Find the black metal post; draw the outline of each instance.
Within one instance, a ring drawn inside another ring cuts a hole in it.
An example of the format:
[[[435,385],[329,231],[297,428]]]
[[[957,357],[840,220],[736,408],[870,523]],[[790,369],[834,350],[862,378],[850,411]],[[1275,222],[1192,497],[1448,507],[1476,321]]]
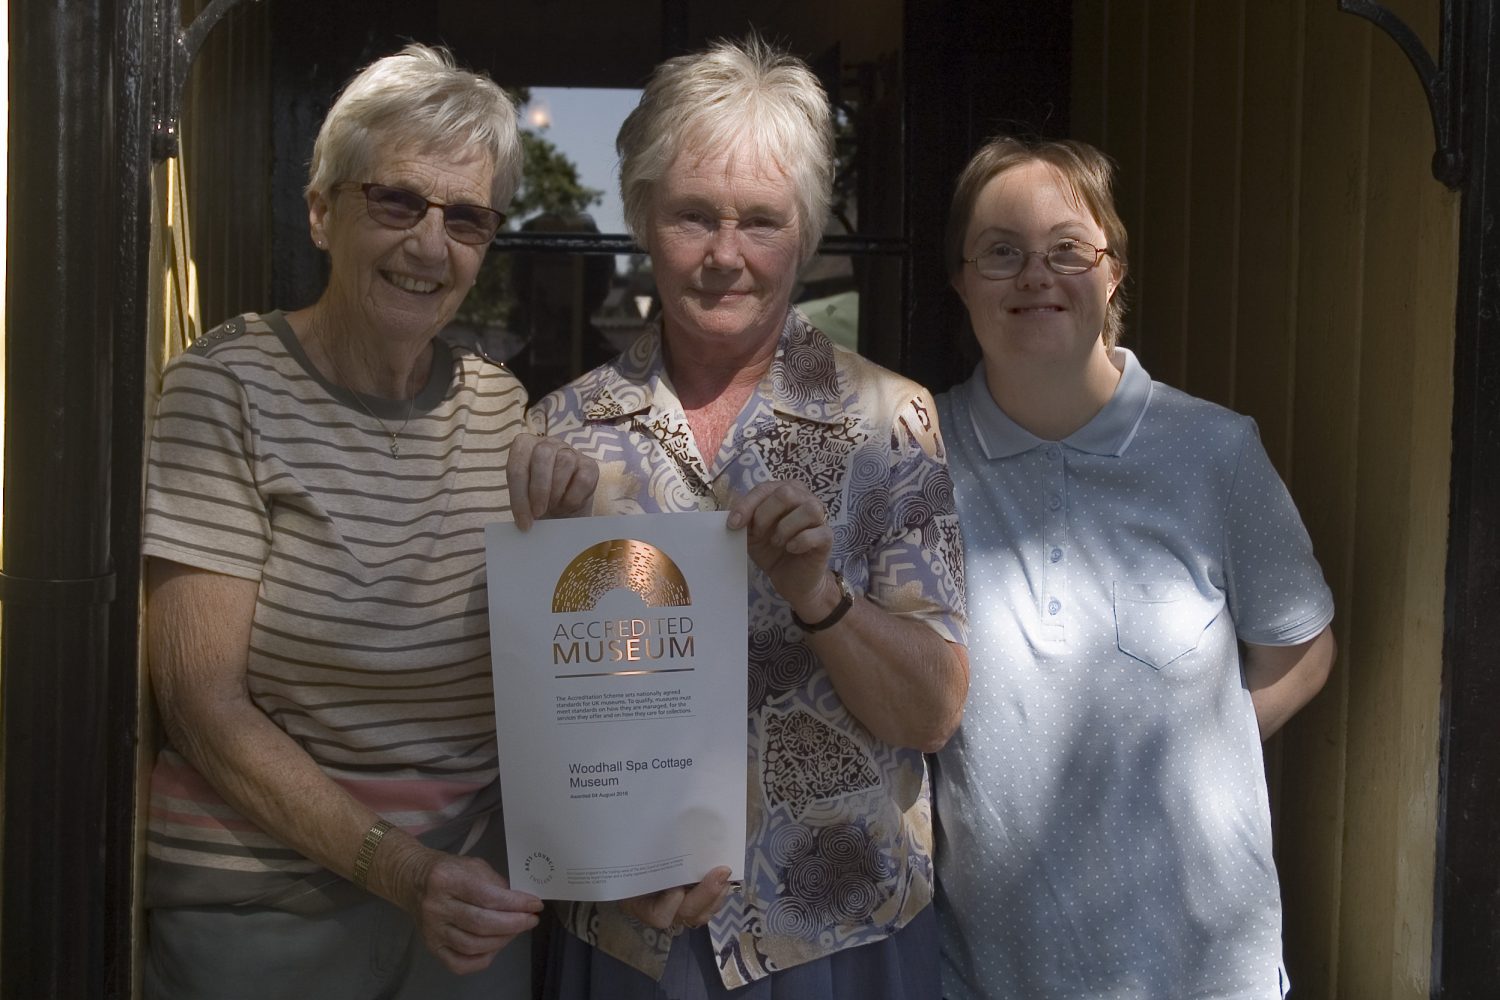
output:
[[[110,437],[114,270],[122,249],[116,237],[116,128],[113,75],[117,5],[106,0],[32,0],[10,5],[8,230],[6,300],[5,506],[0,645],[4,752],[3,910],[0,914],[0,994],[9,999],[95,997],[103,995],[107,840],[104,718],[109,688],[108,619],[114,581],[110,562]]]
[[[1455,4],[1466,18],[1466,78],[1462,84],[1465,182],[1461,214],[1459,283],[1456,315],[1454,436],[1445,622],[1441,787],[1432,995],[1447,1000],[1493,998],[1500,975],[1500,731],[1495,720],[1500,701],[1500,487],[1500,227],[1494,222],[1500,213],[1500,13],[1494,0]]]
[[[964,307],[950,288],[941,246],[952,192],[960,171],[985,140],[1001,132],[1025,136],[1067,136],[1070,124],[1073,5],[1065,3],[1001,3],[964,0],[907,0],[903,6],[904,160],[904,233],[910,247],[906,279],[906,314],[898,370],[938,392],[967,377],[979,353],[967,332]],[[994,84],[995,67],[1004,67],[1005,85]]]
[[[953,95],[966,94],[973,81],[965,77],[963,62],[952,55],[953,39],[966,38],[965,45],[984,46],[964,35],[962,6],[949,0],[909,0],[903,6],[903,233],[911,250],[903,269],[904,312],[900,345],[873,345],[877,359],[938,392],[966,375],[956,347],[964,316],[961,304],[949,287],[942,252],[942,236],[953,184],[969,153],[970,114]]]
[[[140,545],[150,273],[153,82],[158,64],[170,57],[171,34],[161,31],[163,12],[155,0],[120,0],[115,39],[114,116],[117,123],[115,185],[115,271],[113,289],[112,435],[108,442],[111,472],[109,538],[116,584],[108,625],[108,682],[103,723],[105,800],[104,919],[104,997],[131,1000],[134,986],[135,930],[135,810],[138,767],[140,574]],[[165,11],[167,25],[176,28],[178,6],[172,2]]]

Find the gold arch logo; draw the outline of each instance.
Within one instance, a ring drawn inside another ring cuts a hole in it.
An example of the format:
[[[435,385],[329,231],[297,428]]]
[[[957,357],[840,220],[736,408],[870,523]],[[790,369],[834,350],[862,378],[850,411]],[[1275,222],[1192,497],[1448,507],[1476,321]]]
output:
[[[552,610],[555,614],[593,610],[605,594],[618,589],[628,589],[638,594],[647,607],[683,607],[691,604],[689,589],[683,574],[673,560],[653,544],[634,539],[612,539],[597,543],[577,555],[563,571],[554,590]]]

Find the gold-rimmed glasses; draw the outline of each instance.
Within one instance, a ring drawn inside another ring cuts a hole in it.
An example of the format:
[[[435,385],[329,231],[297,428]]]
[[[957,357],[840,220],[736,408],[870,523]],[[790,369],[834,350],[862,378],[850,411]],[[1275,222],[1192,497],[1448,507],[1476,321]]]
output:
[[[1030,256],[1041,256],[1047,267],[1055,273],[1065,275],[1077,275],[1095,268],[1105,256],[1114,256],[1114,251],[1077,240],[1062,240],[1045,250],[1033,251],[1024,250],[1006,242],[997,243],[975,256],[963,258],[964,262],[975,264],[979,274],[986,279],[1001,280],[1015,277],[1022,273]]]

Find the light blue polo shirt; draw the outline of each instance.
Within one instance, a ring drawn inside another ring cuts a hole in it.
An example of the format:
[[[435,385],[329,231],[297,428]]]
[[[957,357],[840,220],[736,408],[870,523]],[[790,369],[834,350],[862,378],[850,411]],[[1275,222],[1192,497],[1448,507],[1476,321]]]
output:
[[[1313,639],[1332,619],[1333,603],[1296,508],[1261,446],[1253,420],[1152,381],[1131,352],[1117,348],[1112,359],[1123,373],[1112,399],[1087,425],[1059,443],[1039,439],[1010,420],[991,399],[981,366],[967,382],[936,398],[965,539],[972,681],[962,728],[940,754],[937,788],[939,898],[946,998],[1279,1000],[1284,994],[1280,905],[1258,727],[1241,671],[1238,641],[1283,646]]]

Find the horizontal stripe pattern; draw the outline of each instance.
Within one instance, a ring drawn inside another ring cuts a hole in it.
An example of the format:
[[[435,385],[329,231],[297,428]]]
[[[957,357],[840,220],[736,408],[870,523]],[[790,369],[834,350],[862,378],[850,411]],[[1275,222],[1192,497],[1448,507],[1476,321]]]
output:
[[[313,369],[282,316],[247,314],[206,335],[167,367],[149,456],[144,550],[147,555],[260,582],[247,665],[247,683],[254,702],[351,793],[407,830],[433,830],[459,819],[496,774],[483,526],[511,516],[503,465],[511,441],[524,427],[525,392],[509,372],[466,351],[439,344],[432,377],[398,436],[401,453],[390,455],[390,434],[405,418],[405,405],[364,398],[384,428],[345,389],[327,384]],[[180,903],[233,903],[244,873],[279,873],[294,880],[319,871],[229,808],[170,748],[161,755],[154,775],[149,849],[153,898]],[[205,867],[226,873],[222,881],[204,877]],[[255,879],[256,893],[268,891],[265,879]]]

